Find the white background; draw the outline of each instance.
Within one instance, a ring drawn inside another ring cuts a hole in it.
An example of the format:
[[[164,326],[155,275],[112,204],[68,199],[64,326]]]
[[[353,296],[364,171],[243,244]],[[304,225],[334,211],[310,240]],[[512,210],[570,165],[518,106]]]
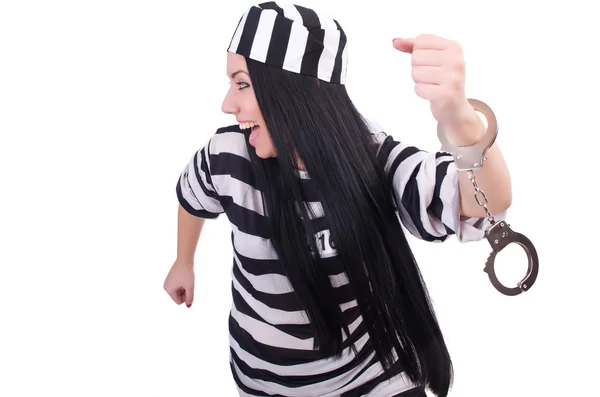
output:
[[[0,12],[0,396],[153,396],[236,396],[229,369],[227,319],[230,306],[231,232],[226,217],[206,223],[196,257],[196,299],[191,309],[175,305],[161,287],[176,254],[176,182],[181,170],[218,127],[235,123],[233,117],[222,114],[219,107],[229,85],[225,72],[226,49],[240,16],[251,3],[244,1],[20,1],[1,1]],[[456,1],[350,2],[340,1],[306,1],[299,3],[335,15],[349,37],[348,89],[358,108],[396,138],[434,152],[439,146],[428,103],[414,94],[409,55],[393,50],[392,38],[432,33],[461,42],[467,65],[467,95],[487,102],[498,116],[498,141],[511,171],[514,201],[508,219],[512,229],[529,237],[538,248],[541,274],[530,292],[509,298],[494,290],[482,269],[490,249],[486,241],[461,245],[454,239],[438,245],[410,239],[429,287],[455,365],[456,377],[451,396],[592,396],[599,368],[598,313],[597,196],[598,89],[597,40],[600,36],[591,3],[575,1],[557,3]],[[502,259],[501,279],[515,284],[524,273],[526,260],[521,249],[509,247]]]

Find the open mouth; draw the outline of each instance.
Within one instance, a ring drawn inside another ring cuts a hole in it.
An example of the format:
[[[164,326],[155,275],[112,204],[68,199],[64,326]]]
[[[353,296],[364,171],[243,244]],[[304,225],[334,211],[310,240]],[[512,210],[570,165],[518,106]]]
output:
[[[257,138],[260,134],[260,126],[257,124],[253,122],[248,122],[246,123],[240,123],[239,126],[242,131],[246,132],[250,132],[249,139],[250,144],[253,145],[255,144]]]
[[[251,132],[249,138],[249,140],[250,144],[254,146],[256,142],[256,140],[260,134],[261,128],[259,125],[254,125],[256,126],[251,127]]]

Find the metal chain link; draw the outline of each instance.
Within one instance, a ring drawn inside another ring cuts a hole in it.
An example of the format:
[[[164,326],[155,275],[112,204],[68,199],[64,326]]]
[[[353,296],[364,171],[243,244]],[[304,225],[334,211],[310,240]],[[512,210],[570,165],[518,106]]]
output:
[[[495,220],[493,216],[490,212],[487,205],[488,201],[487,197],[484,191],[479,188],[475,178],[474,171],[472,170],[468,170],[468,175],[469,179],[472,183],[475,189],[474,197],[475,197],[477,203],[485,209],[487,216],[488,221],[493,225],[495,224]],[[485,201],[482,203],[478,195],[478,194],[482,194],[481,195]]]

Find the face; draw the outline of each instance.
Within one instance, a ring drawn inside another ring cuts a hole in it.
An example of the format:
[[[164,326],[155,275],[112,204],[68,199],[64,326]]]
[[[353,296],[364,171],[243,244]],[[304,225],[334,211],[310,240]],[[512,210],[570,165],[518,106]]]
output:
[[[261,158],[268,158],[276,156],[276,152],[269,133],[267,129],[258,104],[255,95],[246,64],[245,58],[238,54],[227,52],[227,74],[230,81],[230,87],[222,104],[222,111],[227,114],[231,114],[235,116],[242,129],[251,125],[250,143],[256,150],[257,156]]]

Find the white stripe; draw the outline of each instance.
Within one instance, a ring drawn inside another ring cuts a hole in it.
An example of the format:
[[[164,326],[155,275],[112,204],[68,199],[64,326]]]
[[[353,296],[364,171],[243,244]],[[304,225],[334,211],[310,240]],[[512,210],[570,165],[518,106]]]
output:
[[[287,49],[282,69],[298,73],[301,69],[302,62],[308,38],[308,31],[305,27],[298,23],[294,22],[292,25]]]
[[[309,324],[309,321],[304,310],[294,311],[286,311],[273,308],[265,304],[254,297],[242,286],[233,273],[231,274],[233,286],[247,304],[262,318],[269,324]],[[339,305],[341,311],[344,312],[349,309],[357,306],[357,300],[353,299],[352,301],[345,303]]]
[[[308,318],[303,310],[297,311],[286,311],[272,308],[258,300],[245,290],[233,274],[232,275],[232,282],[235,289],[241,296],[244,301],[262,318],[268,323],[273,324],[309,324]],[[261,330],[261,335],[262,335],[269,330],[266,328]],[[241,327],[250,333],[250,329],[245,326]],[[261,323],[263,327],[268,327],[268,324]],[[259,337],[259,334],[254,335],[256,332],[252,332],[255,337]]]
[[[226,186],[226,190],[222,193],[232,197],[234,203],[246,209],[257,213],[264,216],[264,208],[262,203],[261,192],[253,187],[238,179],[234,178],[229,175],[214,175],[212,178],[214,184],[220,186]]]
[[[434,195],[437,179],[437,174],[436,176],[438,162],[448,161],[448,158],[442,158],[436,159],[436,153],[431,153],[424,159],[420,165],[419,170],[416,176],[416,182],[419,193],[420,205],[420,222],[427,233],[437,237],[448,236],[443,223],[432,215],[427,209],[431,205]],[[441,177],[444,179],[445,175]]]
[[[293,288],[290,284],[288,277],[278,274],[274,274],[254,275],[246,271],[243,267],[236,253],[234,253],[235,264],[242,274],[252,285],[256,290],[262,292],[270,294],[283,294],[293,292]]]
[[[253,43],[250,56],[257,61],[264,63],[266,59],[273,31],[275,19],[278,14],[275,10],[266,10],[261,11],[259,21]]]
[[[234,237],[235,248],[241,255],[252,259],[261,260],[277,260],[278,256],[274,249],[270,240],[242,232],[235,224],[231,223],[232,230]]]
[[[342,84],[344,84],[346,80],[347,73],[348,55],[348,44],[347,42],[342,53],[342,60],[341,73],[340,80]]]
[[[319,60],[318,71],[318,77],[329,82],[331,78],[334,69],[337,52],[340,42],[340,31],[336,29],[329,30],[325,30],[324,43],[324,49]]]
[[[457,231],[458,222],[458,218],[460,218],[460,207],[459,209],[460,202],[457,196],[459,193],[459,185],[458,170],[457,172],[452,156],[448,160],[452,162],[448,165],[447,174],[440,186],[440,197],[443,207],[441,219],[442,223],[446,225],[455,232]]]
[[[244,14],[235,32],[230,46],[228,50],[232,52],[236,52],[240,42],[241,36],[243,32],[249,11],[249,10],[244,13]]]
[[[322,10],[318,11],[313,9],[314,12],[316,13],[319,20],[320,26],[321,24],[321,29],[328,30],[336,30],[338,29],[331,14],[326,12]]]
[[[378,361],[361,373],[375,353],[374,351],[361,364],[349,371],[337,376],[318,383],[299,387],[289,388],[276,383],[264,381],[259,379],[251,379],[243,374],[234,362],[233,364],[234,368],[242,383],[251,388],[263,391],[270,394],[280,394],[291,397],[319,396],[320,397],[339,397],[341,393],[351,390],[363,384],[384,372],[381,365]],[[352,379],[359,374],[360,374],[356,379]],[[345,385],[342,387],[338,386]]]
[[[365,395],[360,397],[387,397],[393,395],[395,395],[410,389],[415,388],[415,385],[410,380],[406,372],[402,372],[396,375],[389,379],[378,384],[375,388]]]
[[[223,212],[223,209],[219,201],[205,194],[196,175],[194,164],[194,158],[192,158],[187,167],[187,182],[184,174],[182,172],[181,181],[182,181],[181,186],[184,193],[184,197],[186,200],[193,208],[198,210],[203,209],[212,212]],[[201,158],[201,154],[198,152],[198,169],[202,182],[207,189],[214,192],[214,189],[207,183],[205,174],[200,167]],[[188,182],[192,192],[188,192]],[[193,197],[195,196],[198,201]]]
[[[235,264],[243,275],[252,285],[257,291],[272,294],[283,294],[293,292],[293,288],[290,283],[288,277],[278,274],[273,274],[255,275],[248,272],[243,267],[236,253],[234,253]],[[328,276],[333,288],[337,288],[350,283],[345,272]]]
[[[238,342],[230,335],[230,345],[240,359],[253,368],[257,369],[266,370],[282,376],[315,375],[320,375],[327,372],[333,371],[349,363],[357,357],[349,346],[343,351],[342,358],[338,360],[331,358],[299,364],[282,366],[265,361],[242,349]],[[366,333],[354,343],[359,354],[364,348],[369,339],[369,334]],[[352,333],[362,321],[361,316],[349,327]],[[312,349],[312,337],[311,340],[311,351]],[[271,339],[268,344],[271,345]]]
[[[336,275],[330,275],[329,278],[331,283],[334,288],[336,288],[340,287],[349,283],[349,281],[346,273],[344,272],[343,272]]]
[[[357,300],[355,299],[354,299],[350,301],[349,302],[340,304],[339,306],[342,312],[344,312],[349,309],[358,306]]]
[[[306,202],[305,200],[304,205],[308,213],[310,219],[317,219],[324,216],[324,210],[321,202]]]
[[[460,210],[460,193],[459,178],[455,163],[452,161],[448,167],[447,175],[441,186],[440,196],[444,204],[444,211],[442,214],[442,221],[456,233],[457,240],[461,243],[482,240],[485,236],[485,232],[491,228],[491,224],[486,217],[482,218],[475,217],[461,219]],[[506,219],[508,211],[506,210],[494,215],[494,219],[497,221]],[[481,220],[483,218],[483,222],[477,227],[473,225]]]
[[[302,25],[303,24],[303,20],[301,15],[297,9],[293,4],[286,2],[276,2],[277,6],[279,6],[283,10],[285,18],[290,19],[297,22]]]
[[[409,231],[418,238],[422,238],[414,227],[413,222],[420,222],[425,230],[430,234],[437,237],[446,235],[446,232],[441,222],[436,222],[434,218],[429,215],[427,208],[431,202],[435,186],[436,170],[435,166],[436,164],[435,153],[428,153],[423,151],[419,151],[406,158],[398,166],[393,176],[393,188],[396,201],[402,220]],[[414,219],[410,218],[408,212],[403,206],[402,199],[405,193],[406,185],[416,167],[420,167],[416,180],[417,188],[419,191],[421,211],[418,219]],[[406,149],[407,145],[399,143],[391,152],[385,167],[388,174],[394,159]]]
[[[245,134],[238,132],[226,132],[222,133],[216,134],[211,138],[210,154],[215,155],[222,153],[228,153],[237,155],[246,159],[250,160],[245,140]]]
[[[239,312],[235,306],[232,306],[231,313],[232,318],[238,323],[240,327],[250,334],[259,343],[274,347],[311,351],[313,348],[314,339],[311,338],[303,340],[287,334],[268,324],[257,320],[243,313]]]

